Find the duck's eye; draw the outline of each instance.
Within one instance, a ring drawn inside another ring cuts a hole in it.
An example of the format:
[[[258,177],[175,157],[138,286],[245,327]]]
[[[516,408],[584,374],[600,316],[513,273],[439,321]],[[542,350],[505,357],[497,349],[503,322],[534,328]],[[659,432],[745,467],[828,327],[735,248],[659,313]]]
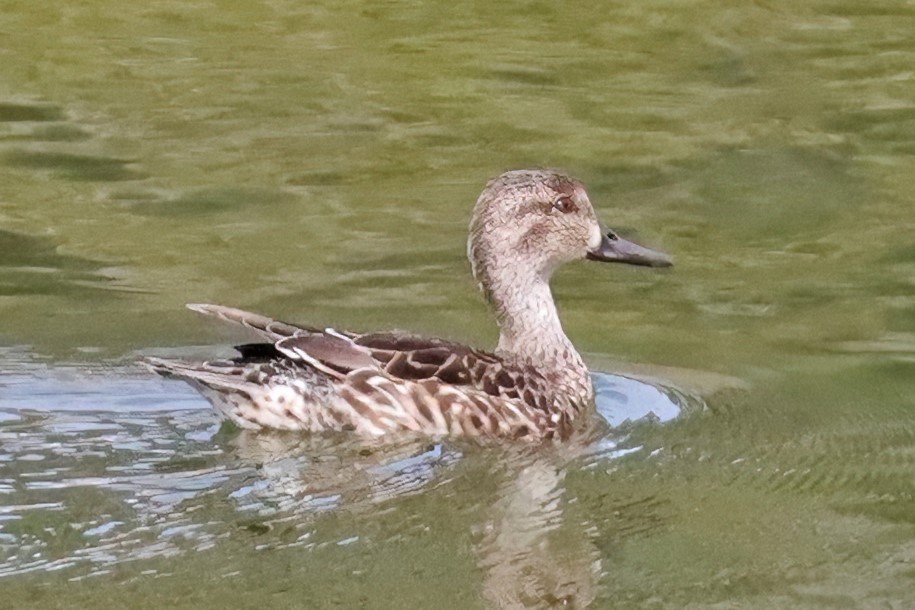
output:
[[[553,204],[554,208],[558,210],[563,213],[568,213],[577,211],[578,209],[571,197],[567,196],[562,196],[555,200]]]

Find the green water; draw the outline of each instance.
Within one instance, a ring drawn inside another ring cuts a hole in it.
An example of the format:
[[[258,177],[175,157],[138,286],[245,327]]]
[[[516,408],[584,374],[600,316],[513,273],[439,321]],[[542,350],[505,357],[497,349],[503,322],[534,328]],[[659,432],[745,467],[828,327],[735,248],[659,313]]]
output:
[[[0,1],[0,377],[0,585],[9,607],[536,607],[907,608],[915,597],[915,6],[905,1],[536,3],[300,2],[90,2]],[[288,319],[355,329],[403,328],[491,347],[498,333],[470,278],[463,252],[469,211],[487,178],[525,165],[561,167],[583,180],[604,221],[674,255],[670,272],[579,264],[564,269],[553,283],[566,330],[595,370],[626,373],[681,392],[693,406],[674,422],[637,421],[599,439],[539,451],[460,444],[364,448],[340,440],[254,437],[217,432],[215,416],[182,385],[149,379],[133,364],[140,354],[215,355],[243,337],[183,310],[184,302],[220,302]]]

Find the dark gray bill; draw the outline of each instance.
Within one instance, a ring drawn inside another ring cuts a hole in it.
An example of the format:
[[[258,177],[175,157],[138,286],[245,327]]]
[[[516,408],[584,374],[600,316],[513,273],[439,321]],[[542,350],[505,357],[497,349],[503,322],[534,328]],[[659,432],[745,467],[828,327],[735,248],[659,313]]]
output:
[[[587,253],[587,259],[608,262],[616,262],[637,265],[656,267],[667,267],[672,266],[673,262],[670,256],[661,252],[650,249],[620,237],[602,225],[602,239],[599,247]]]

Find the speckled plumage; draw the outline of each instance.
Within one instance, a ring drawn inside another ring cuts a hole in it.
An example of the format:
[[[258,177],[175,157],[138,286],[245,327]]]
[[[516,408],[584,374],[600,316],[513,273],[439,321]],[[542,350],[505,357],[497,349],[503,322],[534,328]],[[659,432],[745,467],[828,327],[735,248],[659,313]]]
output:
[[[658,266],[670,265],[668,257],[618,238],[599,223],[581,182],[550,170],[523,170],[506,173],[491,181],[478,199],[470,226],[468,248],[473,274],[494,310],[501,329],[499,345],[493,354],[448,341],[395,333],[360,334],[293,325],[236,309],[213,305],[189,305],[190,309],[251,327],[267,341],[237,347],[241,355],[233,360],[196,363],[150,358],[147,364],[158,373],[182,378],[196,385],[222,415],[244,428],[311,431],[347,431],[374,437],[402,431],[434,435],[474,435],[538,440],[565,437],[571,432],[577,414],[593,400],[593,389],[584,363],[562,329],[549,287],[550,275],[564,262],[584,258]]]

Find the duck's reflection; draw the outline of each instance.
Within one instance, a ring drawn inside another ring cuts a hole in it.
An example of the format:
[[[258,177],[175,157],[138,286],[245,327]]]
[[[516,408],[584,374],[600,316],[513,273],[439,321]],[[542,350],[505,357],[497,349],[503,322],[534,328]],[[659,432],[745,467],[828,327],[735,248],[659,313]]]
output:
[[[495,492],[488,491],[486,498],[473,497],[475,521],[470,533],[477,562],[483,574],[481,593],[490,606],[501,608],[585,607],[594,599],[601,572],[600,553],[591,540],[587,523],[570,523],[566,509],[570,502],[565,487],[566,463],[594,449],[594,442],[547,447],[476,447],[461,461],[464,451],[450,443],[432,443],[427,439],[404,439],[374,443],[349,439],[242,433],[232,440],[238,458],[256,465],[261,477],[232,494],[245,509],[271,508],[300,519],[303,514],[335,510],[377,514],[384,511],[382,503],[430,489],[454,476],[454,465],[461,460],[459,477],[482,478],[499,481]]]
[[[234,492],[235,498],[249,497],[248,507],[256,509],[258,504],[293,514],[298,514],[342,508],[359,512],[375,507],[378,503],[418,492],[427,486],[441,469],[460,459],[461,453],[425,438],[405,438],[375,442],[341,436],[303,436],[295,434],[259,434],[243,432],[231,440],[235,455],[246,463],[255,465],[260,475],[258,480]]]
[[[493,607],[512,608],[585,607],[593,601],[601,572],[600,552],[588,537],[589,529],[585,523],[569,523],[565,508],[568,501],[565,485],[565,471],[557,466],[557,455],[530,455],[502,485],[498,498],[492,507],[491,516],[481,528],[481,536],[476,548],[483,573],[483,596]]]

